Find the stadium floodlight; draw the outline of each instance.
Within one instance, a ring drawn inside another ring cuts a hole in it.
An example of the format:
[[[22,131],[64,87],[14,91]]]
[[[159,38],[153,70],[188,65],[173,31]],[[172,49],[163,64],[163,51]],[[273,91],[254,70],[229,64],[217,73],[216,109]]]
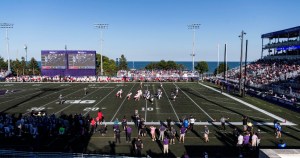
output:
[[[194,64],[195,50],[194,51],[195,43],[195,33],[196,29],[199,29],[201,24],[190,24],[189,26],[188,24],[188,29],[192,29],[193,31],[193,47],[191,57],[192,55],[192,70],[194,73]]]
[[[10,62],[9,51],[9,42],[8,33],[8,29],[13,28],[13,25],[15,24],[7,23],[0,23],[0,28],[6,29],[6,33],[7,47],[8,62],[8,72],[11,72]]]
[[[28,45],[24,44],[25,53],[25,57],[26,63],[27,65],[27,46]]]
[[[242,96],[244,96],[244,94],[242,94],[242,81],[241,83],[242,75],[242,65],[243,51],[243,43],[244,35],[246,35],[246,34],[242,29],[241,35],[237,36],[241,39],[241,47],[240,62],[240,68],[239,83],[239,94]]]
[[[94,27],[101,30],[100,33],[100,47],[101,47],[100,49],[101,53],[100,51],[101,59],[101,66],[100,64],[101,69],[100,67],[101,71],[100,74],[103,75],[103,61],[102,57],[103,53],[103,35],[102,30],[104,29],[108,29],[108,25],[110,24],[102,24],[96,23],[98,24],[94,24]]]

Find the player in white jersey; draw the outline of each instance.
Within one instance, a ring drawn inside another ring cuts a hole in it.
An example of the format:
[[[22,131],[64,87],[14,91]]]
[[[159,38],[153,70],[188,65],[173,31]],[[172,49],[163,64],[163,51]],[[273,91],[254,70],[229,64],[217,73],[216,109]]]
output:
[[[123,90],[121,89],[117,92],[116,97],[119,98],[117,97],[122,98],[122,96]]]
[[[126,97],[128,101],[129,100],[130,100],[132,93],[133,92],[129,92]]]

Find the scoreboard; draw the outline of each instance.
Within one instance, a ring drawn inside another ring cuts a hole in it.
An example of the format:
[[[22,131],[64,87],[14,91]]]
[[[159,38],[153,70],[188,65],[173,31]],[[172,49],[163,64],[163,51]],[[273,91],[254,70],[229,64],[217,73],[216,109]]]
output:
[[[95,69],[96,67],[96,60],[95,53],[93,53],[89,51],[78,51],[78,52],[73,54],[69,53],[68,56],[68,68],[71,69]]]
[[[58,75],[63,76],[92,76],[96,75],[96,51],[86,50],[42,50],[41,53],[41,62],[42,74],[48,76],[54,76]]]
[[[41,63],[42,69],[66,69],[66,62],[67,62],[65,53],[57,51],[51,51],[43,53],[42,54],[41,59]]]

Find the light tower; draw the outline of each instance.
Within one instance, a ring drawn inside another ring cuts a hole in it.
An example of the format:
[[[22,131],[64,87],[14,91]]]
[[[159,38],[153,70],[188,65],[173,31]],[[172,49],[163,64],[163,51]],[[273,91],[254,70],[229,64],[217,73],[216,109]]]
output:
[[[94,27],[98,29],[100,29],[100,48],[101,46],[100,51],[101,51],[100,53],[101,57],[100,61],[101,59],[101,63],[100,67],[101,71],[100,74],[103,75],[103,60],[102,58],[103,54],[102,56],[103,52],[103,35],[102,30],[104,29],[108,29],[108,25],[110,24],[100,24],[96,23],[98,24],[94,24]]]
[[[25,51],[25,56],[26,64],[27,66],[27,45],[25,43],[24,47]]]
[[[194,49],[195,45],[195,32],[197,28],[198,30],[201,24],[190,24],[189,26],[188,24],[188,29],[192,29],[193,31],[193,45],[192,52],[191,57],[192,55],[192,70],[194,73],[194,64],[195,50],[194,51],[195,47]]]
[[[0,28],[2,28],[6,29],[6,33],[7,47],[8,62],[8,72],[11,72],[10,62],[9,51],[9,45],[8,30],[9,28],[13,28],[13,25],[15,24],[7,23],[0,23]]]
[[[243,43],[244,35],[246,35],[246,34],[242,29],[241,35],[237,36],[241,39],[241,47],[240,62],[240,73],[239,78],[240,76],[239,81],[239,93],[242,97],[243,96],[242,91],[241,87],[242,89],[242,80],[241,82],[242,76],[242,65],[243,51]]]

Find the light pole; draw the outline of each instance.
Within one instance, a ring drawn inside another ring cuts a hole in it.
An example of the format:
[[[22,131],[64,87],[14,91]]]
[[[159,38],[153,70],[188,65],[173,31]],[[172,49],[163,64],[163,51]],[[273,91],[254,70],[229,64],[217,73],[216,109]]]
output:
[[[24,47],[25,51],[25,55],[26,65],[27,63],[27,45],[25,43]]]
[[[192,52],[191,57],[192,55],[192,70],[194,73],[194,64],[195,50],[194,51],[195,47],[194,49],[195,45],[195,32],[197,28],[198,30],[201,24],[190,24],[189,26],[188,24],[188,29],[192,29],[193,31],[193,45]]]
[[[242,91],[241,87],[242,89],[242,81],[241,83],[242,75],[242,65],[243,51],[243,39],[245,34],[246,36],[246,34],[242,29],[241,35],[239,35],[239,37],[241,40],[241,47],[240,62],[240,69],[239,84],[239,93],[242,97],[243,96]]]
[[[246,84],[247,68],[247,59],[248,45],[248,40],[246,40],[246,46],[245,57],[245,61],[244,76],[244,83],[243,81],[244,85],[243,92],[243,96],[245,96],[246,92],[245,90]]]
[[[2,28],[6,29],[6,33],[7,47],[8,62],[8,72],[11,72],[10,64],[9,49],[9,45],[8,30],[9,28],[13,28],[13,25],[15,24],[5,23],[0,23],[0,28]]]
[[[103,75],[103,61],[102,57],[103,51],[103,35],[102,30],[104,29],[108,29],[108,25],[110,24],[94,24],[94,27],[101,30],[100,33],[100,47],[101,47],[100,49],[101,53],[100,51],[101,59],[101,63],[100,67],[101,71],[100,74]]]

